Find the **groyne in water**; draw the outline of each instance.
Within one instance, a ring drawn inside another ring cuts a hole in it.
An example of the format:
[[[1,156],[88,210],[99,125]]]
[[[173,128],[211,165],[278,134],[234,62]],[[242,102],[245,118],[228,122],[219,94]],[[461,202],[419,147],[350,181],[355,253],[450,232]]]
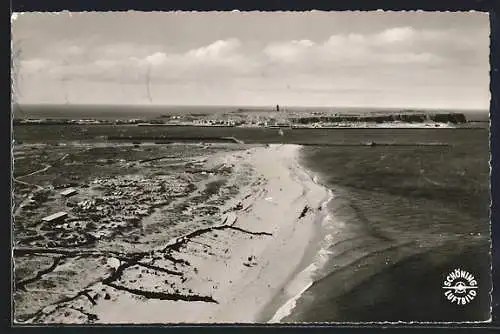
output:
[[[244,142],[234,137],[215,137],[193,136],[180,137],[162,136],[107,136],[106,140],[129,141],[139,142],[146,141],[153,141],[159,144],[167,144],[173,142],[204,142],[227,143],[234,143],[243,144]]]
[[[177,142],[192,142],[197,143],[201,142],[208,143],[231,143],[244,144],[245,142],[235,137],[219,137],[197,136],[176,137],[170,136],[108,136],[106,140],[128,141],[132,141],[137,144],[144,142],[154,142],[158,144],[167,144]],[[370,147],[379,146],[398,146],[400,147],[405,146],[409,147],[420,146],[453,146],[449,143],[437,142],[400,143],[386,142],[370,142],[348,143],[339,142],[335,143],[316,143],[295,141],[291,140],[286,143],[304,146],[366,146]]]
[[[366,146],[370,147],[383,146],[392,146],[405,147],[426,146],[453,146],[452,144],[448,143],[435,142],[435,143],[431,142],[427,143],[424,142],[420,143],[400,143],[378,142],[354,143],[302,143],[298,142],[293,144],[304,146],[322,146],[333,147],[337,146],[341,147],[348,146]]]

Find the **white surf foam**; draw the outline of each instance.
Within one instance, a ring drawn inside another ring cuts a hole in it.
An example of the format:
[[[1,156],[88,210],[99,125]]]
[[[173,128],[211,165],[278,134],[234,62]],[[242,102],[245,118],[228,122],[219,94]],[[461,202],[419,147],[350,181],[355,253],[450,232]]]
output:
[[[323,238],[321,241],[321,245],[311,264],[295,276],[285,287],[285,293],[289,298],[275,313],[268,323],[277,323],[292,313],[293,309],[296,307],[297,300],[302,296],[305,291],[311,287],[315,280],[317,272],[326,264],[332,254],[328,249],[335,237],[335,231],[337,227],[336,220],[331,214],[326,211],[329,202],[335,197],[332,191],[328,189],[329,197],[321,205],[323,214],[320,217],[323,232],[329,230],[334,233],[325,233]]]

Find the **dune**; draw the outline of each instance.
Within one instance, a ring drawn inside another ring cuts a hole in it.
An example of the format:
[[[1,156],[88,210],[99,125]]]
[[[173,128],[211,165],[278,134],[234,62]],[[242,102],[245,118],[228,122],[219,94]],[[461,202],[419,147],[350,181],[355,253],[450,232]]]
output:
[[[315,240],[325,213],[318,209],[329,199],[329,191],[316,183],[298,163],[300,147],[295,145],[271,145],[264,147],[255,147],[248,149],[246,154],[225,154],[212,157],[210,163],[233,165],[237,173],[244,173],[249,168],[254,171],[256,183],[240,190],[239,195],[227,204],[219,225],[203,228],[165,243],[162,247],[134,259],[122,262],[107,279],[94,284],[65,302],[44,309],[30,322],[63,323],[162,323],[254,323],[270,317],[282,305],[271,305],[277,295],[284,293],[287,284],[303,269],[305,256],[315,247]]]

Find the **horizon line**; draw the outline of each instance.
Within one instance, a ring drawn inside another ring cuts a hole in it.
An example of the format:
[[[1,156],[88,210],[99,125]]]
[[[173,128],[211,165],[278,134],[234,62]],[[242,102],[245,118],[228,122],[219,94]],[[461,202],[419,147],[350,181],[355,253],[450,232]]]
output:
[[[424,107],[402,106],[366,106],[332,105],[328,106],[320,105],[293,105],[277,104],[255,105],[233,104],[171,104],[131,104],[109,103],[74,103],[70,104],[62,103],[13,103],[12,108],[23,106],[44,106],[67,107],[95,106],[104,107],[150,107],[154,108],[169,107],[223,107],[256,108],[273,108],[279,105],[280,108],[341,108],[364,109],[388,109],[392,110],[394,109],[399,110],[403,109],[420,110],[424,111],[427,110],[446,110],[469,111],[480,111],[489,112],[491,108],[470,108],[448,107]]]

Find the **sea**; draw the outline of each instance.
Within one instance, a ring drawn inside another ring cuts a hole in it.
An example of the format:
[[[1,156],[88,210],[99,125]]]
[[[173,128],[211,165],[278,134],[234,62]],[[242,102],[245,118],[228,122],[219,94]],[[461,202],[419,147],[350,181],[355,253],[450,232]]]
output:
[[[318,230],[321,235],[318,252],[308,260],[314,265],[308,274],[313,280],[279,310],[279,321],[292,323],[301,322],[440,322],[487,321],[490,317],[491,288],[490,259],[490,199],[489,130],[487,125],[482,127],[454,129],[285,129],[281,136],[276,129],[222,128],[158,128],[178,136],[186,134],[231,136],[249,143],[302,143],[301,164],[315,176],[315,180],[330,190],[332,196],[326,207],[328,213]],[[103,118],[112,119],[157,117],[161,115],[184,112],[201,114],[233,109],[238,107],[98,107],[40,106],[36,108],[24,107],[14,117],[35,118]],[[478,283],[477,295],[465,305],[458,305],[447,299],[443,286],[448,274],[456,269],[465,270],[474,276]],[[101,135],[110,129],[105,126],[86,125],[85,131],[75,131],[53,124],[50,132],[27,126],[14,129],[14,136],[26,140],[29,132],[39,138],[56,139],[60,137],[80,139],[86,136]],[[488,122],[488,113],[464,112],[469,120]],[[358,144],[367,141],[392,144],[385,146],[364,146]],[[341,109],[345,111],[358,112],[360,109]],[[270,314],[268,321],[277,314]],[[149,127],[146,131],[157,131]]]
[[[374,146],[306,147],[303,151],[303,165],[318,174],[321,182],[333,192],[333,198],[328,205],[329,219],[323,228],[325,239],[318,261],[320,269],[315,273],[314,282],[298,299],[290,315],[280,320],[284,322],[345,322],[416,321],[425,322],[482,321],[490,319],[490,233],[489,156],[488,133],[487,129],[429,130],[400,129],[387,131],[377,129],[333,134],[329,138],[340,136],[373,141],[414,142],[442,142],[450,146]],[[466,270],[478,280],[480,288],[476,297],[467,305],[452,304],[445,296],[443,285],[447,275],[456,269]]]

